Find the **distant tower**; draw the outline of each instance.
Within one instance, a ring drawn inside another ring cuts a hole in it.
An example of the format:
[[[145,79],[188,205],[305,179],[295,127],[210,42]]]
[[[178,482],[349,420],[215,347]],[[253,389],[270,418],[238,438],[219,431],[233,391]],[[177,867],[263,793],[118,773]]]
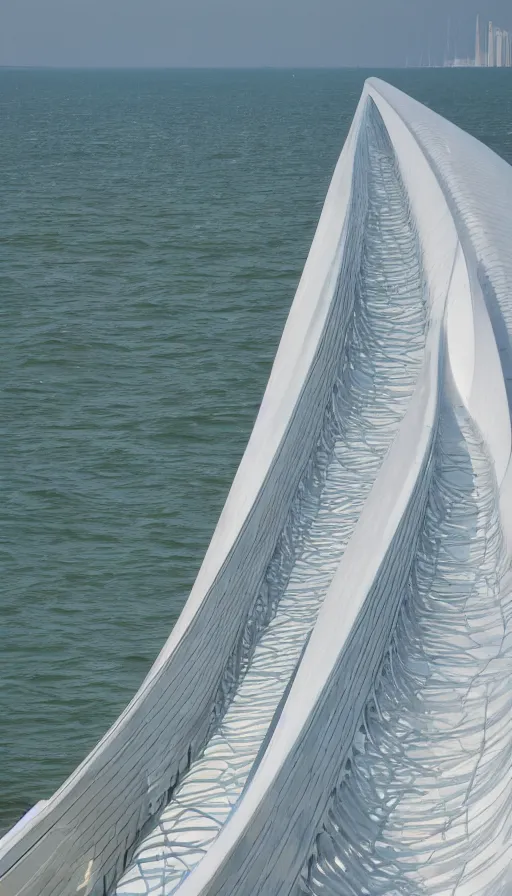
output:
[[[494,30],[492,22],[490,20],[488,28],[488,56],[487,63],[488,67],[494,67],[495,63],[494,42]]]
[[[505,40],[505,63],[506,67],[512,67],[512,35],[508,32],[504,32]]]
[[[477,15],[476,22],[475,50],[475,67],[481,67],[482,63],[481,53],[480,32],[480,24],[479,15]]]
[[[496,29],[496,61],[495,63],[497,67],[503,67],[503,33],[501,29]]]
[[[451,64],[451,20],[448,16],[447,25],[447,30],[446,45],[444,65],[447,66]]]

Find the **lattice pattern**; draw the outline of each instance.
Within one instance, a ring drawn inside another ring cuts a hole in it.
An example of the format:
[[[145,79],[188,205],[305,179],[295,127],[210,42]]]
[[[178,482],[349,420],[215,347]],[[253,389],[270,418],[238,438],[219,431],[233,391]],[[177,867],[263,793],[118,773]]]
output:
[[[133,863],[116,888],[118,896],[141,894],[169,896],[203,856],[236,805],[284,691],[300,657],[305,642],[376,475],[411,396],[422,357],[425,326],[424,290],[414,230],[391,148],[377,129],[370,140],[369,203],[361,270],[352,326],[315,458],[301,486],[292,513],[266,577],[265,594],[274,596],[275,614],[261,636],[246,672],[219,726],[200,759],[195,761],[160,818],[157,826],[136,851]]]
[[[493,470],[481,440],[469,421],[445,407],[436,446],[434,476],[421,541],[400,618],[378,687],[369,703],[354,747],[317,839],[315,852],[304,872],[299,891],[314,896],[460,896],[506,896],[511,887],[512,785],[510,770],[512,695],[512,588],[505,578],[504,554]]]

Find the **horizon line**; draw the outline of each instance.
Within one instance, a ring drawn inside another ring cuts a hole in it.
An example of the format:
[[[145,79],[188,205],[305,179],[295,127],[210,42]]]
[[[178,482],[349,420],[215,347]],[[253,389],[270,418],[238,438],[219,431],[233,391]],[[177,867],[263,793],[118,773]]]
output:
[[[86,65],[12,64],[0,64],[0,70],[41,70],[64,71],[353,71],[376,70],[416,70],[454,68],[488,70],[486,66],[447,66],[443,64],[431,65],[378,64],[352,65],[254,65],[250,66],[236,65],[126,65]]]

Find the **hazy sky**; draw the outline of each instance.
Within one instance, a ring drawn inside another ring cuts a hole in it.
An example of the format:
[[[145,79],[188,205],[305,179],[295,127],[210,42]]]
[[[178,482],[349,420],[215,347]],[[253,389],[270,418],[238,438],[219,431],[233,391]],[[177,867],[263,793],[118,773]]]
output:
[[[512,31],[512,0],[0,0],[0,65],[105,66],[385,66],[419,62],[422,52],[425,60],[429,47],[433,59],[442,60],[447,38],[447,22],[449,17],[458,55],[464,55],[472,51],[476,12]]]

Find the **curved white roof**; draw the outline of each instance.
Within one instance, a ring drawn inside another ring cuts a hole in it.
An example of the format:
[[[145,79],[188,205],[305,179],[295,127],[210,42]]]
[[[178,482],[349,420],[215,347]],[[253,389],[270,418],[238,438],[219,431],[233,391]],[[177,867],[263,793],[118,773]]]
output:
[[[0,896],[54,896],[151,893],[160,896],[289,896],[293,893],[425,893],[437,896],[498,896],[510,891],[509,807],[512,803],[510,699],[512,668],[512,601],[509,571],[512,530],[510,395],[512,387],[512,168],[479,142],[389,85],[368,80],[332,181],[251,438],[195,584],[178,623],[137,695],[102,741],[56,793],[0,841]]]

